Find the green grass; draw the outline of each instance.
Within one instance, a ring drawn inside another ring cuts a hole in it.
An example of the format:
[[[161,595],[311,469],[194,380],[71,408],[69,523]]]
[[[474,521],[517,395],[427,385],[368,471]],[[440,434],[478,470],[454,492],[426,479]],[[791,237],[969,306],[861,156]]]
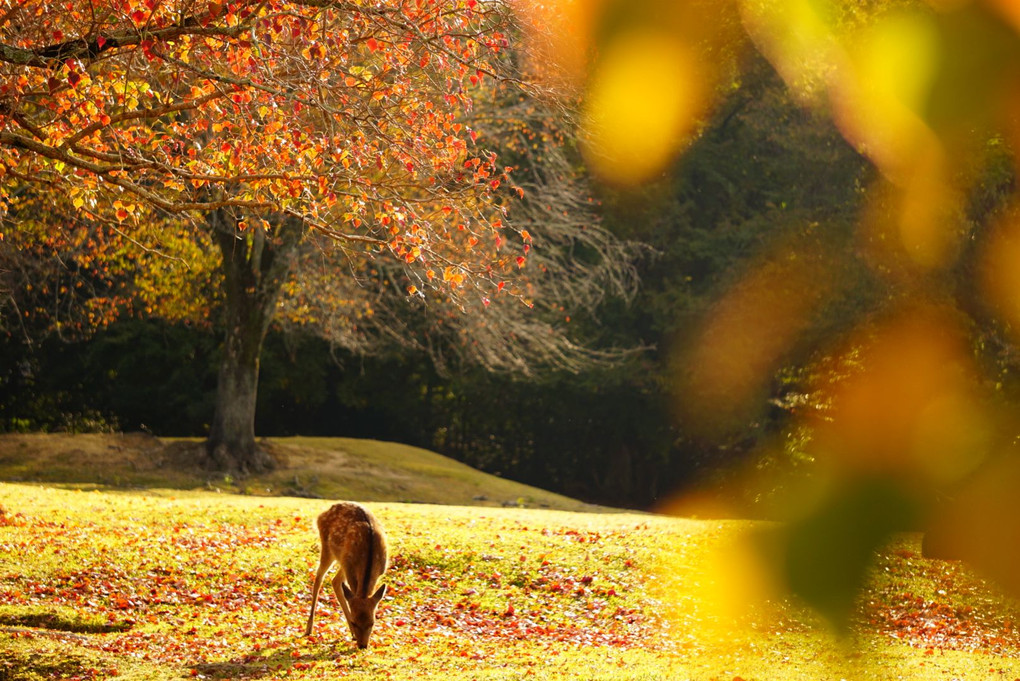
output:
[[[171,490],[69,490],[30,484],[0,485],[0,680],[62,678],[101,679],[292,679],[688,679],[711,681],[794,679],[1020,679],[1020,644],[1013,621],[1020,621],[1020,608],[958,564],[920,559],[917,536],[903,536],[877,559],[849,638],[840,641],[807,611],[783,599],[754,608],[735,584],[721,583],[726,572],[743,579],[753,574],[751,558],[721,548],[755,525],[746,521],[693,520],[624,513],[592,514],[549,510],[384,503],[369,504],[387,530],[391,545],[389,588],[369,651],[356,651],[331,594],[324,592],[312,638],[302,637],[318,549],[311,519],[327,506],[323,500]]]

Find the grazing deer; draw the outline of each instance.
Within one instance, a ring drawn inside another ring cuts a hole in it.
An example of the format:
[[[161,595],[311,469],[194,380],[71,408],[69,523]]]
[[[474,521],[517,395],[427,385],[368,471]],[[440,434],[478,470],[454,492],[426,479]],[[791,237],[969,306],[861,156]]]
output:
[[[340,566],[332,581],[333,589],[342,608],[358,648],[366,649],[374,625],[376,608],[386,592],[385,583],[375,591],[375,585],[387,568],[388,560],[386,538],[379,523],[369,511],[356,503],[340,501],[318,516],[317,522],[321,543],[320,564],[313,584],[311,609],[305,634],[311,636],[318,597],[325,574],[335,561]]]

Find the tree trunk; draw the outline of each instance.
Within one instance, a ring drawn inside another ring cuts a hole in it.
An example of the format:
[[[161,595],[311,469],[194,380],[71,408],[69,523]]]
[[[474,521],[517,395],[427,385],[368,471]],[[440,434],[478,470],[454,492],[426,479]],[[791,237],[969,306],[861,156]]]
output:
[[[244,475],[273,469],[274,461],[255,440],[255,420],[260,356],[264,339],[271,323],[282,288],[294,266],[298,248],[305,233],[304,225],[296,219],[286,218],[279,219],[271,235],[259,229],[239,231],[234,220],[222,210],[210,215],[210,227],[223,258],[224,284],[223,321],[225,328],[214,415],[207,443],[207,466],[214,470],[227,471]]]
[[[264,333],[260,330],[257,312],[246,305],[232,304],[228,299],[225,312],[227,328],[223,344],[223,354],[219,371],[214,416],[207,444],[209,466],[214,470],[233,471],[243,474],[265,471],[272,467],[272,459],[256,444],[254,427],[260,354]]]

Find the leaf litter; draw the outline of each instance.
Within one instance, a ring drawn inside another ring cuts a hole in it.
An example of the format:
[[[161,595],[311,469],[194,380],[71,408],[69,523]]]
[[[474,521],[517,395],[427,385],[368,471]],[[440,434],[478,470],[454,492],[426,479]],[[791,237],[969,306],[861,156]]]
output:
[[[109,494],[0,484],[0,502],[8,511],[0,528],[0,626],[0,638],[24,645],[23,664],[48,635],[79,632],[61,642],[98,672],[80,678],[109,678],[137,666],[149,671],[138,678],[181,678],[309,678],[354,676],[410,678],[418,668],[422,673],[472,677],[474,671],[503,669],[510,679],[543,672],[554,678],[582,658],[623,670],[639,655],[662,668],[705,651],[690,621],[669,616],[665,598],[684,604],[697,573],[689,566],[728,526],[718,523],[626,514],[584,514],[544,511],[382,504],[371,505],[391,539],[391,566],[385,578],[390,590],[382,605],[369,656],[357,655],[330,588],[323,590],[321,614],[311,638],[302,637],[318,550],[312,520],[325,506],[323,501],[215,495]],[[957,563],[924,560],[912,548],[916,538],[905,539],[879,558],[854,625],[925,651],[958,650],[1015,656],[1020,649],[1016,608],[1006,608],[986,583]],[[777,617],[760,623],[759,640],[740,654],[761,657],[764,639],[780,660],[796,659],[795,639],[814,631],[797,607],[783,604]],[[665,556],[679,565],[676,583],[667,582],[656,567]],[[704,661],[706,678],[731,678]]]

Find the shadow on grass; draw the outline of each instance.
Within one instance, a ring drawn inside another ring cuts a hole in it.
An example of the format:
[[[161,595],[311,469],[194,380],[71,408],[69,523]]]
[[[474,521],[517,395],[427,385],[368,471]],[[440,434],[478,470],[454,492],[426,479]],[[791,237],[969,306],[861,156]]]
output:
[[[189,666],[192,675],[200,675],[207,679],[252,679],[284,675],[293,670],[306,670],[317,663],[331,661],[343,656],[350,656],[360,652],[354,645],[333,645],[319,652],[295,656],[286,649],[267,655],[261,655],[256,652],[232,660],[210,663],[197,663]]]
[[[0,681],[47,681],[51,679],[90,678],[111,676],[110,671],[103,671],[103,661],[95,656],[74,654],[64,651],[51,653],[41,652],[7,651],[0,650]]]
[[[55,613],[27,613],[25,614],[0,614],[0,626],[12,626],[41,628],[50,630],[80,633],[102,633],[123,632],[132,628],[133,623],[124,621],[118,622],[91,622]]]

